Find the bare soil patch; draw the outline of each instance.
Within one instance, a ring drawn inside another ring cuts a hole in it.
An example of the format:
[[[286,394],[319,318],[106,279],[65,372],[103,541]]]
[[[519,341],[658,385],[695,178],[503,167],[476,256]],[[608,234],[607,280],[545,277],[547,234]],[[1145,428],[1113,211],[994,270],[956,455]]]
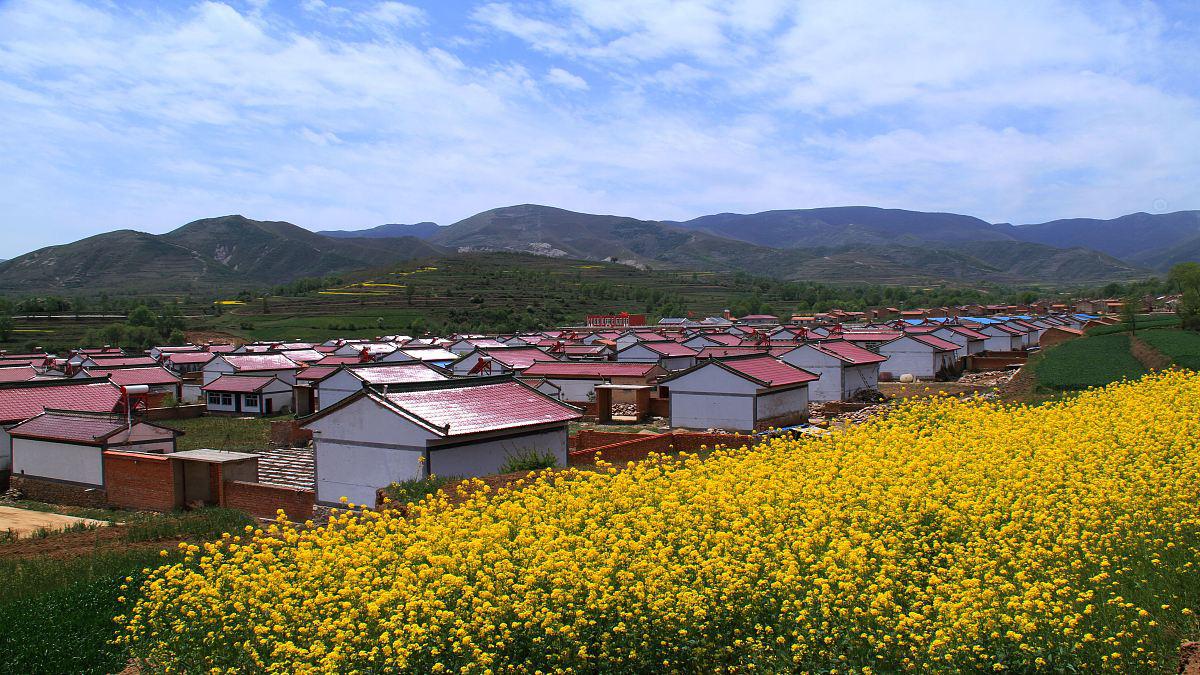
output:
[[[1172,365],[1172,360],[1168,357],[1153,347],[1138,338],[1135,334],[1131,334],[1130,338],[1131,350],[1132,355],[1148,370],[1162,370],[1168,368]]]

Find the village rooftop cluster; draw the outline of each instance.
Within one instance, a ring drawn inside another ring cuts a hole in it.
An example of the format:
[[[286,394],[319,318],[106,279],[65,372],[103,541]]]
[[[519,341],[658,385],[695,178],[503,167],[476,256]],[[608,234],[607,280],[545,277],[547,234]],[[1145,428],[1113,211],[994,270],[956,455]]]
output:
[[[1033,350],[1080,336],[1088,326],[1116,323],[1117,301],[1084,301],[1073,305],[975,306],[903,311],[891,308],[783,318],[768,315],[668,318],[648,326],[644,316],[624,314],[589,316],[584,325],[511,335],[383,336],[371,339],[165,346],[132,355],[117,347],[79,349],[67,354],[0,354],[0,471],[24,494],[43,501],[164,510],[203,504],[239,506],[265,518],[279,508],[304,519],[314,504],[376,504],[381,490],[394,483],[438,476],[488,476],[498,473],[515,456],[537,455],[566,467],[580,449],[568,429],[581,419],[606,424],[637,423],[660,417],[674,430],[750,435],[806,427],[812,404],[872,399],[882,380],[922,381],[957,378],[963,371],[1014,368]],[[293,413],[297,420],[280,423],[285,451],[232,452],[217,448],[180,451],[168,419],[182,415],[270,416]]]

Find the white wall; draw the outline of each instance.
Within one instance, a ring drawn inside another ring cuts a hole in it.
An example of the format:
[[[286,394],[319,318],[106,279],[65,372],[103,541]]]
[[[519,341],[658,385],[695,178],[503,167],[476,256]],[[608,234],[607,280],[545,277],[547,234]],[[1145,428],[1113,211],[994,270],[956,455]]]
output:
[[[937,368],[932,347],[908,338],[901,338],[880,347],[880,354],[889,357],[883,368],[897,378],[904,374],[911,374],[918,378],[931,379],[937,374]]]
[[[437,436],[384,408],[374,400],[364,397],[307,425],[314,433],[316,465],[317,500],[323,503],[336,503],[342,495],[357,503],[374,504],[376,490],[394,482],[419,478],[426,474],[422,462],[427,442]]]
[[[878,390],[878,376],[880,369],[879,363],[848,366],[843,369],[843,400],[849,399],[859,392],[865,390]],[[813,383],[809,383],[811,388]]]
[[[510,457],[529,451],[552,454],[557,460],[559,466],[566,466],[568,447],[567,431],[565,427],[559,429],[488,441],[483,441],[440,450],[435,446],[430,448],[430,460],[431,472],[440,476],[459,476],[466,477],[494,475],[500,472],[504,464]]]
[[[363,381],[344,370],[340,370],[317,384],[317,411],[333,405],[358,392],[363,388]]]
[[[701,368],[664,383],[669,389],[669,395],[672,426],[696,429],[718,428],[735,430],[748,430],[754,428],[754,397],[757,390],[756,385],[713,364]]]
[[[812,402],[842,401],[844,396],[843,379],[843,368],[844,362],[837,358],[820,352],[807,345],[786,352],[779,358],[784,362],[794,365],[819,376],[819,380],[808,383],[808,394]]]
[[[809,401],[808,386],[794,388],[765,394],[758,396],[756,427],[764,423],[769,423],[776,426],[784,426],[800,423],[807,419]]]
[[[103,487],[103,465],[101,448],[39,440],[15,438],[11,440],[13,445],[13,473],[98,486]]]
[[[661,355],[646,348],[640,344],[635,344],[616,353],[616,361],[621,362],[652,363],[660,363]]]
[[[12,466],[12,453],[11,438],[7,432],[6,428],[0,427],[0,471],[11,470]]]

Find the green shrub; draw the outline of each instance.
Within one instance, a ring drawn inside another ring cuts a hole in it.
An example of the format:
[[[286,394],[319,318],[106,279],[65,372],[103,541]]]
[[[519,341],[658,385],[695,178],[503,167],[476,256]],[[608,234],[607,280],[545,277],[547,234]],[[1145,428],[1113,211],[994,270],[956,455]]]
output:
[[[530,449],[525,449],[510,455],[500,469],[500,474],[527,471],[534,471],[549,468],[553,468],[559,465],[557,458],[553,454]]]
[[[385,496],[394,502],[402,504],[415,503],[430,495],[434,494],[444,487],[463,481],[463,477],[447,476],[435,476],[426,478],[407,480],[393,483],[384,489]]]

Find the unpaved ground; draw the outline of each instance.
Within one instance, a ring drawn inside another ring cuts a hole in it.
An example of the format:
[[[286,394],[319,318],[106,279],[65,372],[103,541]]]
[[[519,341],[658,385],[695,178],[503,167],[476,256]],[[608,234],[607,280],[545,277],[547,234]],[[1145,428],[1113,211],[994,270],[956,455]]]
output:
[[[105,521],[89,519],[60,514],[29,510],[0,505],[0,531],[12,531],[18,538],[25,537],[39,529],[60,530],[81,523],[92,525],[99,527],[110,525]]]
[[[1163,370],[1169,368],[1172,364],[1171,359],[1140,339],[1135,334],[1130,336],[1131,340],[1131,354],[1148,370]]]
[[[185,335],[188,341],[194,344],[201,344],[210,343],[241,345],[247,342],[244,338],[227,333],[216,331],[187,331]]]

